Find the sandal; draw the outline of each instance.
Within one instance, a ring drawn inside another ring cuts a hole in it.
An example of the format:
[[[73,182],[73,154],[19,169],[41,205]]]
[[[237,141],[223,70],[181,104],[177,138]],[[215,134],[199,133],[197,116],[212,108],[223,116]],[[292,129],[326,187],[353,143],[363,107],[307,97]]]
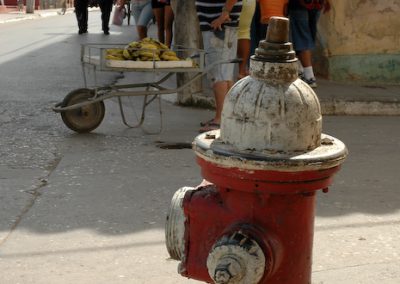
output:
[[[207,132],[212,130],[216,130],[220,129],[220,125],[219,123],[211,122],[210,123],[206,125],[199,129],[199,133]]]
[[[214,118],[211,119],[205,122],[200,122],[200,126],[204,127],[205,126],[211,123],[213,123],[214,119]]]

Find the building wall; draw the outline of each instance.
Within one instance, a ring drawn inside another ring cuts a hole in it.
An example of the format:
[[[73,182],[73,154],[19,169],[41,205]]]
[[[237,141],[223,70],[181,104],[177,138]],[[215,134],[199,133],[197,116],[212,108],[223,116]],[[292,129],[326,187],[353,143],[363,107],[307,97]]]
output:
[[[321,15],[319,26],[319,45],[317,49],[317,71],[330,79],[338,81],[361,81],[394,84],[400,84],[400,0],[331,0],[332,8],[328,13]]]
[[[67,3],[67,7],[73,7],[73,0],[34,0],[35,2],[35,9],[48,9],[61,8],[63,3],[65,2]],[[16,6],[18,5],[18,1],[16,0],[4,0],[6,6]],[[26,5],[26,0],[22,0],[23,4]]]
[[[17,7],[18,5],[18,1],[16,0],[4,0],[5,7],[6,6],[13,6]],[[40,5],[40,0],[34,0],[35,4],[35,9],[38,9]],[[22,0],[22,2],[25,6],[26,4],[26,0]]]

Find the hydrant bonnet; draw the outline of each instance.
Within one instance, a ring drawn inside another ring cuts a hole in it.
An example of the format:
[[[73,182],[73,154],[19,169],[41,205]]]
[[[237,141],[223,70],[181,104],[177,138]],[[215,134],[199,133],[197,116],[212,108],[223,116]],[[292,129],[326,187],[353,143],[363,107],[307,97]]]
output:
[[[303,152],[312,150],[320,146],[322,127],[322,119],[320,105],[316,95],[308,85],[298,78],[297,61],[291,44],[288,40],[288,32],[289,22],[288,18],[275,17],[271,18],[266,40],[262,41],[250,61],[250,75],[235,84],[225,99],[221,125],[221,141],[230,144],[238,150],[254,150],[259,152],[268,151],[298,151]]]

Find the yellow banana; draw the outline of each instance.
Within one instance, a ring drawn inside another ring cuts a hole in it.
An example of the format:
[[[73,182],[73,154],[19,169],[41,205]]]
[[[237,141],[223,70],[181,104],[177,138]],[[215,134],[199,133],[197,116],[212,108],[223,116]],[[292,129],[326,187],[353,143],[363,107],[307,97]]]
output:
[[[122,55],[123,51],[123,49],[107,49],[106,52],[106,54],[115,55]]]
[[[129,43],[129,47],[134,48],[139,48],[140,46],[140,42],[132,41],[133,42]]]
[[[153,52],[144,50],[141,50],[138,52],[139,56],[144,57],[148,57],[152,58],[158,55],[154,53]]]
[[[168,61],[180,61],[180,59],[176,56],[164,55],[164,53],[161,57],[161,59]]]
[[[108,54],[107,56],[106,54],[106,59],[109,60],[125,60],[125,58],[121,56],[119,56]]]
[[[166,56],[172,56],[177,57],[177,55],[174,51],[170,50],[167,50],[161,53],[163,54],[161,55]]]
[[[140,56],[140,50],[130,50],[130,54],[133,59],[134,59]]]
[[[128,49],[124,49],[123,52],[123,57],[128,60],[129,60],[133,59]]]

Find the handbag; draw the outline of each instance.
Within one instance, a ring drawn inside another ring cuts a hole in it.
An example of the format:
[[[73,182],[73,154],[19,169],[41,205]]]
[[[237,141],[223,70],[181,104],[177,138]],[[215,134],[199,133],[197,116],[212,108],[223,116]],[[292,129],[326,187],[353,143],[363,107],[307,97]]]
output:
[[[126,15],[126,10],[124,5],[116,5],[114,11],[112,22],[113,25],[121,26]]]

